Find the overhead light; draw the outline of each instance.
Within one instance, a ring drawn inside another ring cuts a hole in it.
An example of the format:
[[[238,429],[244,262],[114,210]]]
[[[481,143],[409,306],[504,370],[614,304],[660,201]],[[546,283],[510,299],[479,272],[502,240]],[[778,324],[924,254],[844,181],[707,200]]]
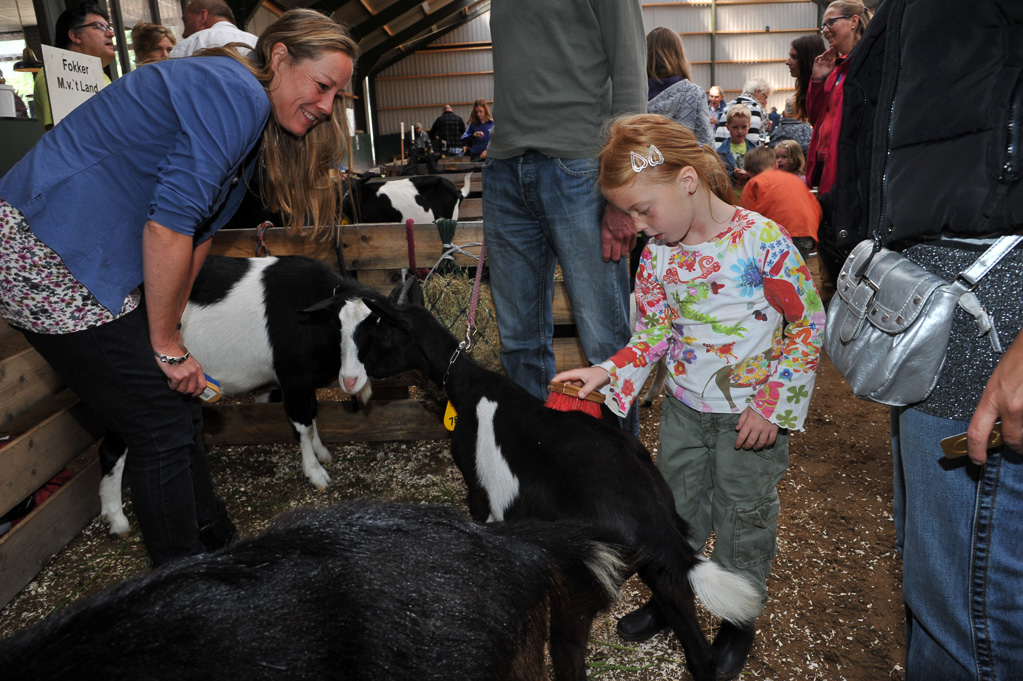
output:
[[[38,60],[34,52],[28,45],[24,24],[21,16],[19,0],[15,0],[15,6],[18,14],[19,24],[26,46],[23,52],[22,59],[14,64],[13,70],[19,72],[27,72],[38,73],[43,67],[43,63]]]
[[[13,67],[13,71],[24,72],[29,72],[36,73],[42,69],[43,63],[37,59],[33,51],[30,47],[25,47],[21,61],[16,62]]]

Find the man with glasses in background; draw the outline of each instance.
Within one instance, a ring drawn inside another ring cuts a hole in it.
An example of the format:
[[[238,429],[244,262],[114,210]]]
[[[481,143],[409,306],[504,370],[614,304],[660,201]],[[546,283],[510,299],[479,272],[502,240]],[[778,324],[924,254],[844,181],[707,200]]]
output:
[[[58,17],[55,28],[55,47],[99,58],[104,70],[115,57],[114,40],[115,30],[106,13],[94,4],[84,3],[74,5],[65,11]],[[53,123],[44,72],[43,68],[36,74],[35,83],[34,98],[40,121],[46,130],[52,129]],[[105,84],[110,84],[109,76],[104,72]]]

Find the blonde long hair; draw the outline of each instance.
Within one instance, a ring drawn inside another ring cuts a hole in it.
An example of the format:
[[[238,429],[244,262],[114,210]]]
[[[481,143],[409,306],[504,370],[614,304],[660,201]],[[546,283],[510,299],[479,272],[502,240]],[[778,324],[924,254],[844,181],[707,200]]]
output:
[[[142,64],[148,62],[148,56],[164,38],[170,39],[172,45],[176,45],[176,39],[171,31],[167,27],[149,22],[142,21],[136,24],[131,31],[131,40],[137,64]]]
[[[341,220],[342,187],[339,170],[348,152],[349,134],[344,101],[340,98],[335,100],[331,116],[315,126],[303,137],[296,137],[281,127],[273,114],[263,133],[260,153],[261,173],[260,194],[268,210],[283,213],[290,234],[302,233],[308,221],[312,227],[310,236],[333,236]],[[337,51],[349,56],[354,63],[358,56],[358,47],[345,28],[323,14],[307,9],[294,9],[286,12],[263,32],[249,58],[243,57],[232,47],[209,48],[196,53],[202,56],[227,56],[235,59],[247,67],[268,92],[275,73],[270,68],[272,47],[281,42],[287,47],[289,58],[297,62],[318,58],[327,52]]]
[[[700,181],[716,196],[730,205],[735,205],[735,194],[722,161],[712,146],[701,144],[689,128],[666,117],[654,114],[638,114],[614,118],[607,129],[606,140],[598,157],[599,169],[599,188],[605,193],[630,184],[641,174],[645,179],[655,182],[669,182],[675,179],[683,168],[690,166],[695,170]],[[651,146],[655,146],[664,158],[663,163],[645,168],[639,174],[633,169],[631,152],[645,158],[649,156]]]
[[[792,139],[785,139],[778,142],[775,148],[783,148],[788,151],[789,157],[795,166],[793,172],[798,175],[804,174],[805,168],[805,156],[799,143]]]
[[[682,40],[678,33],[665,27],[656,27],[646,35],[647,53],[646,73],[648,78],[665,79],[674,76],[680,76],[687,80],[691,80],[691,66],[686,54]]]

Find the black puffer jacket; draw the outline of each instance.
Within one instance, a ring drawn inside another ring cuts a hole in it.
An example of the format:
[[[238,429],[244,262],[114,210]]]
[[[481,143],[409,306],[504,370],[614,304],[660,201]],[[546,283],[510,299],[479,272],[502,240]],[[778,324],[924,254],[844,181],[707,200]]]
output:
[[[1021,0],[884,0],[853,53],[846,81],[834,205],[833,242],[844,255],[857,243],[877,232],[885,245],[896,249],[943,234],[979,236],[1002,235],[1023,228],[1023,8]]]

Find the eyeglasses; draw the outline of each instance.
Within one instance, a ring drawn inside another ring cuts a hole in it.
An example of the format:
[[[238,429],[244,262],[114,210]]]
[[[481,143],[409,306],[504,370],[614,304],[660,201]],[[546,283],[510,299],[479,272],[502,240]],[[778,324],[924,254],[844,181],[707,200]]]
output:
[[[90,22],[92,23],[83,24],[76,27],[72,30],[80,30],[89,27],[95,28],[106,34],[107,33],[114,34],[116,31],[113,25],[101,22]]]
[[[834,24],[838,21],[844,19],[849,19],[854,15],[843,15],[824,20],[820,27],[820,32],[823,33],[827,29],[831,29]]]

